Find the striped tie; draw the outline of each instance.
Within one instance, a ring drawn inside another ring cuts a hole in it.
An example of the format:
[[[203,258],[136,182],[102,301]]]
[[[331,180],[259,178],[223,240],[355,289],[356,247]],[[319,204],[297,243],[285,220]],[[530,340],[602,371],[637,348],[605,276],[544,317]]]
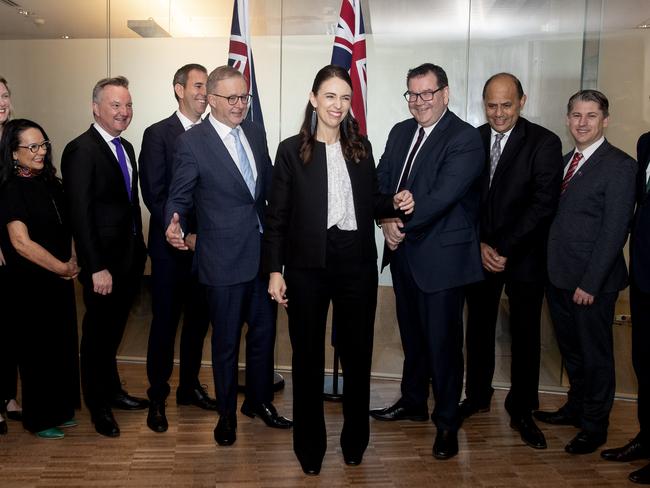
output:
[[[583,156],[581,152],[576,152],[574,155],[567,172],[563,179],[561,186],[561,193],[564,193],[567,187],[577,168],[579,163]]]
[[[497,165],[501,155],[501,141],[506,134],[501,133],[497,133],[495,136],[495,140],[492,146],[490,153],[490,186],[492,181]]]

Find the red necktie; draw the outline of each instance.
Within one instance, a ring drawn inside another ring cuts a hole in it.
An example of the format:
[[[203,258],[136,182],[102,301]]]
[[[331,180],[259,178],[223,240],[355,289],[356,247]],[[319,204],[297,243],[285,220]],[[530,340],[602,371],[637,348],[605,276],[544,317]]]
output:
[[[564,193],[567,187],[577,168],[580,161],[583,157],[582,153],[576,152],[573,157],[566,174],[563,179],[561,186],[561,193]]]

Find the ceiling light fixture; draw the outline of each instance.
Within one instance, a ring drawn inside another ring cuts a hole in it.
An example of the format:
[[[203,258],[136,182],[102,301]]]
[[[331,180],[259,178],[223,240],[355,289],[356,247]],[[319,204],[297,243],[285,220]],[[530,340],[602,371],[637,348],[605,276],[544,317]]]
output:
[[[171,37],[171,35],[158,24],[156,22],[153,18],[150,18],[145,20],[127,20],[127,27],[142,37],[147,38],[152,38]]]

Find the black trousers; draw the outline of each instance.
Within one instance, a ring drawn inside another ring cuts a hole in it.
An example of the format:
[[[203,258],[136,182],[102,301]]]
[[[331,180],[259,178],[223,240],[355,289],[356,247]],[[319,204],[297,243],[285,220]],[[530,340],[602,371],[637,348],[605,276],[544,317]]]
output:
[[[0,266],[0,309],[3,315],[0,323],[0,402],[16,398],[17,392],[17,379],[18,371],[17,348],[17,334],[19,325],[14,318],[14,311],[16,304],[11,303],[10,296],[12,296],[11,289],[12,285],[9,271],[6,266]]]
[[[152,258],[152,319],[148,343],[147,358],[147,374],[150,386],[147,393],[151,400],[164,401],[170,392],[169,381],[173,368],[175,339],[181,315],[183,312],[183,324],[181,330],[180,349],[179,390],[191,390],[200,386],[198,376],[200,371],[204,340],[209,327],[209,319],[205,291],[191,271],[191,253],[178,259],[162,259]]]
[[[464,291],[462,287],[443,290],[433,293],[426,293],[417,286],[403,252],[398,249],[392,257],[391,270],[396,298],[397,315],[404,354],[403,372],[401,385],[402,401],[406,406],[426,409],[430,379],[432,385],[435,404],[432,419],[439,429],[457,431],[460,426],[460,419],[458,413],[458,404],[462,391],[464,363],[463,358],[463,317]]]
[[[547,288],[547,299],[559,346],[570,383],[567,403],[562,407],[568,415],[581,417],[581,428],[591,432],[606,433],[615,392],[615,379],[612,329],[616,300],[619,292],[597,294],[593,304],[588,306],[575,304],[572,299],[575,291],[559,289],[550,284]]]
[[[544,292],[544,284],[507,280],[503,273],[486,273],[486,280],[466,286],[466,299],[468,310],[466,333],[466,396],[474,404],[480,406],[489,405],[493,392],[492,383],[495,367],[495,334],[501,295],[504,286],[509,300],[511,347],[511,387],[506,399],[506,408],[511,416],[527,415],[539,407],[538,393],[540,361],[540,321]]]
[[[81,384],[85,402],[91,412],[99,408],[109,407],[111,399],[123,390],[117,367],[116,356],[128,318],[131,306],[140,286],[141,273],[134,273],[130,275],[120,276],[113,276],[113,290],[111,294],[101,295],[94,292],[91,276],[86,276],[82,278],[84,302],[86,309],[82,324],[82,334],[80,350]]]
[[[632,319],[632,360],[638,384],[638,418],[640,426],[640,439],[643,444],[650,445],[650,320],[650,294],[641,290],[632,282],[630,286],[630,300]]]
[[[334,344],[339,354],[344,375],[343,408],[343,425],[340,441],[344,456],[361,457],[369,442],[369,418],[370,376],[373,342],[374,322],[377,298],[377,265],[374,259],[358,259],[356,244],[356,232],[339,231],[335,228],[328,231],[327,267],[310,269],[290,268],[285,269],[288,303],[289,330],[293,353],[292,360],[293,407],[294,422],[293,431],[294,452],[303,466],[319,466],[326,452],[327,440],[323,406],[324,353],[326,323],[330,301],[333,308]]]
[[[241,332],[244,322],[248,325],[246,336],[246,400],[254,405],[271,402],[273,398],[273,356],[275,340],[276,305],[267,294],[268,280],[257,276],[252,281],[229,286],[206,286],[206,291],[210,317],[213,326],[212,341],[212,354],[213,372],[216,391],[217,409],[220,415],[235,415],[237,406],[238,362]]]

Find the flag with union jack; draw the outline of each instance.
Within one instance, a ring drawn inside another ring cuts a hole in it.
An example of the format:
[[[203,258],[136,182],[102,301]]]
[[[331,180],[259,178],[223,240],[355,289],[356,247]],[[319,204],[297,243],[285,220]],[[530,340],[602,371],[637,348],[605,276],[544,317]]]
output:
[[[242,73],[246,78],[248,82],[248,91],[252,94],[252,98],[246,118],[264,127],[259,95],[256,80],[250,39],[249,22],[249,4],[248,0],[234,0],[233,12],[228,59],[228,64]]]
[[[360,133],[367,135],[366,117],[367,99],[366,41],[364,25],[361,8],[360,0],[343,0],[335,37],[331,63],[342,67],[348,70],[353,84],[352,109],[352,114],[359,123]]]

